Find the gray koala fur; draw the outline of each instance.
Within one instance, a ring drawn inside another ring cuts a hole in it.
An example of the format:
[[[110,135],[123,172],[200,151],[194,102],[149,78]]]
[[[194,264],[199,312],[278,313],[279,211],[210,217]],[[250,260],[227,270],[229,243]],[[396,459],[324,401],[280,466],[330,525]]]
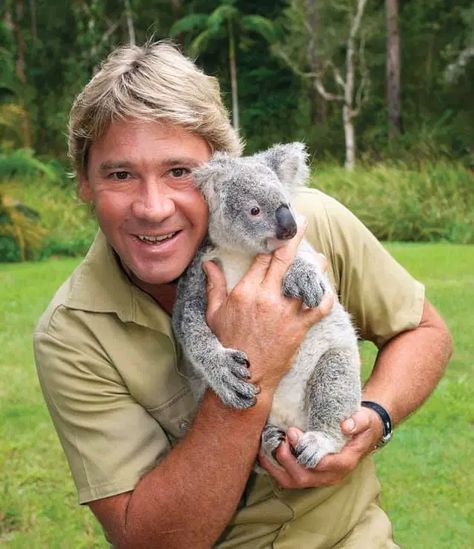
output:
[[[305,147],[300,142],[284,145],[277,145],[264,152],[248,157],[235,158],[223,153],[216,153],[207,164],[194,172],[195,182],[209,205],[209,221],[208,238],[179,282],[176,303],[173,313],[173,328],[184,352],[187,375],[196,398],[200,399],[208,386],[227,404],[239,410],[255,405],[257,390],[249,381],[248,364],[246,354],[238,350],[223,347],[206,323],[207,294],[202,262],[213,258],[223,267],[229,291],[247,271],[256,253],[269,253],[286,242],[296,233],[296,223],[289,205],[291,190],[305,183],[308,175]],[[282,378],[274,395],[272,409],[261,438],[262,449],[270,459],[291,425],[304,431],[295,449],[298,462],[307,467],[314,467],[328,453],[338,452],[347,440],[341,432],[340,423],[359,408],[361,396],[357,337],[348,315],[336,299],[330,313],[309,330],[288,373]],[[308,307],[317,307],[326,291],[331,291],[328,277],[320,270],[316,253],[306,240],[302,240],[296,257],[283,280],[283,291],[286,296],[300,298]]]

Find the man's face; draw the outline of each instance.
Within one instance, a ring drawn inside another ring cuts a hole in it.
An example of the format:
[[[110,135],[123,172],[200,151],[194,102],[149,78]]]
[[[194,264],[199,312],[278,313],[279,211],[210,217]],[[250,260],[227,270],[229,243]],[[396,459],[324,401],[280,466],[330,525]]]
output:
[[[207,231],[208,215],[207,204],[194,186],[190,171],[210,158],[210,148],[204,139],[179,127],[161,123],[128,120],[113,123],[103,137],[93,143],[89,152],[87,172],[80,180],[80,194],[83,199],[94,204],[98,222],[107,239],[140,286],[148,287],[170,282],[180,276],[190,262]]]

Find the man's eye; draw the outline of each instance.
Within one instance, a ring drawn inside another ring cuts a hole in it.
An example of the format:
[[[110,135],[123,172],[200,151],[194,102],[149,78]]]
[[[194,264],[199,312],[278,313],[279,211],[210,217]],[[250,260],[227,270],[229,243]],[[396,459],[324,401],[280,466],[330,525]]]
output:
[[[119,180],[125,180],[129,178],[130,174],[129,172],[125,171],[116,171],[118,172],[113,172],[111,175],[112,178]]]
[[[170,171],[171,176],[174,178],[181,178],[185,177],[189,175],[190,171],[188,168],[176,167],[177,168],[172,168]]]

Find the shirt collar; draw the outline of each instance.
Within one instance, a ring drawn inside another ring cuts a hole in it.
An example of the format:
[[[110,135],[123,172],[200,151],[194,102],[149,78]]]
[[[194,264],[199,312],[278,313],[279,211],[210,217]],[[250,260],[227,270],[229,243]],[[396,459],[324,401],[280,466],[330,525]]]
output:
[[[153,299],[130,281],[120,264],[119,260],[114,251],[107,241],[100,229],[85,258],[72,277],[72,283],[65,305],[70,308],[101,313],[114,313],[124,322],[131,322],[142,325],[161,332],[172,338],[170,317]]]

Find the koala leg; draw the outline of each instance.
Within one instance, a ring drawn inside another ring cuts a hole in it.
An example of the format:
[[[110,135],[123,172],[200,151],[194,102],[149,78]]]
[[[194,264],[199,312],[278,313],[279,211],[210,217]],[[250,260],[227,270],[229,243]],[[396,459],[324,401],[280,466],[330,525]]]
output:
[[[178,297],[173,313],[173,326],[176,337],[181,344],[187,360],[199,378],[218,395],[226,405],[239,409],[248,408],[256,404],[257,387],[249,382],[250,374],[248,368],[248,361],[245,353],[238,350],[223,347],[207,324],[205,316],[207,305],[206,280],[200,262],[196,258],[178,287]],[[201,391],[202,381],[196,390]]]
[[[326,290],[326,283],[319,269],[313,264],[300,257],[296,257],[286,274],[283,283],[283,291],[286,296],[300,299],[309,307],[315,308],[319,305]]]
[[[273,455],[275,451],[284,440],[286,436],[285,431],[273,424],[267,422],[262,432],[261,439],[261,449],[266,456],[274,463],[276,463]]]
[[[250,376],[247,357],[243,352],[230,348],[223,347],[215,337],[204,322],[199,323],[195,322],[193,328],[189,330],[184,338],[187,344],[187,357],[208,385],[220,398],[226,405],[238,409],[245,409],[255,405],[258,388],[249,381]]]
[[[308,416],[308,431],[301,436],[295,449],[295,453],[298,462],[308,468],[314,468],[324,456],[330,453],[339,452],[348,439],[341,433],[340,422],[352,415],[360,405],[361,394],[359,370],[359,360],[357,350],[348,349],[344,350],[337,349],[327,351],[319,360],[308,383],[306,395],[306,409]]]

